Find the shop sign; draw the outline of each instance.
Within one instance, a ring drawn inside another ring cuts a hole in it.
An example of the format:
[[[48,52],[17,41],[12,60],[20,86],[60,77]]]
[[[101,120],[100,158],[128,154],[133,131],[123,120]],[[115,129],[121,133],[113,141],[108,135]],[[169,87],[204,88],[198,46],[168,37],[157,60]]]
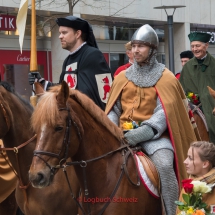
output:
[[[17,61],[22,62],[29,62],[30,60],[30,58],[25,56],[23,56],[20,54],[18,54],[17,57]]]
[[[16,16],[6,15],[0,15],[0,30],[5,31],[16,31]]]
[[[215,43],[215,33],[213,32],[206,32],[212,35],[211,36],[209,43]]]

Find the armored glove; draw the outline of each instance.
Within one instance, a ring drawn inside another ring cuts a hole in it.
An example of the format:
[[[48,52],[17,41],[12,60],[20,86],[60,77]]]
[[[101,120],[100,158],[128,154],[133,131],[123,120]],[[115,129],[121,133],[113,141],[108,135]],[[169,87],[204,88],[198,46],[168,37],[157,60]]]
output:
[[[148,125],[144,125],[135,129],[133,129],[127,132],[124,136],[126,139],[129,145],[135,146],[138,143],[152,139],[154,137],[154,133],[153,129],[149,126]]]
[[[45,79],[41,77],[40,73],[38,72],[30,72],[28,75],[28,80],[30,85],[33,85],[35,81],[36,82],[40,82],[40,83],[44,81]]]

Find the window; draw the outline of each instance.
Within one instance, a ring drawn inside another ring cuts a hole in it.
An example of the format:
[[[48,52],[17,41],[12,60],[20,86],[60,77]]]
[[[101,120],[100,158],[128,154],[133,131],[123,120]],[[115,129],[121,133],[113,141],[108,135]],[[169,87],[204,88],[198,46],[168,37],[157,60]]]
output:
[[[128,62],[128,58],[126,54],[118,53],[111,53],[110,56],[110,64],[111,72],[113,75],[118,68],[119,67],[127,63]]]

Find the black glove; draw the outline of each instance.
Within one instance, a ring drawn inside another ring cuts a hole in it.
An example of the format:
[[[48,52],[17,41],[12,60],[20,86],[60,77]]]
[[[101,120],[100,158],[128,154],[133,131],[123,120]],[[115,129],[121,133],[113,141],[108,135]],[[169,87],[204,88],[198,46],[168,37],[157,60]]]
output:
[[[40,82],[40,83],[44,81],[44,78],[42,78],[39,72],[30,72],[28,75],[28,80],[30,85],[32,85],[36,82]]]

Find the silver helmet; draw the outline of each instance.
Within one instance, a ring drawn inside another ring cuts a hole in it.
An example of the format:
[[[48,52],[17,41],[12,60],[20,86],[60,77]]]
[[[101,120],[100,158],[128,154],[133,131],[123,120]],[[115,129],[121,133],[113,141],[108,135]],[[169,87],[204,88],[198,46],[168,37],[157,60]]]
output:
[[[158,48],[159,42],[157,34],[155,31],[150,25],[146,24],[144,25],[135,31],[135,32],[131,39],[131,42],[135,41],[139,41],[142,42],[147,45],[153,48]]]

